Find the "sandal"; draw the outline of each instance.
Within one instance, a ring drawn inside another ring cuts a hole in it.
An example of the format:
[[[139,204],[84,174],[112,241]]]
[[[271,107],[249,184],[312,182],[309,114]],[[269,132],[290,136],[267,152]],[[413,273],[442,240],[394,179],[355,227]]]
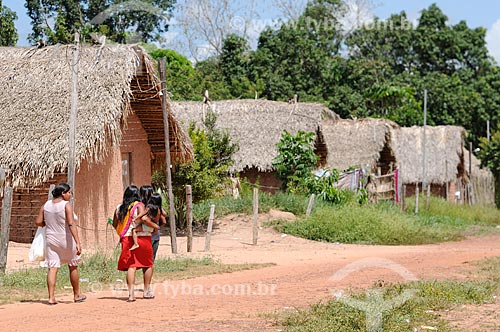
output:
[[[137,300],[135,298],[131,298],[133,299],[129,298],[125,301],[128,302],[134,302]]]
[[[52,306],[58,304],[58,302],[47,302],[47,305]]]
[[[145,290],[143,297],[143,299],[154,299],[155,297],[152,291],[150,290],[146,291]]]
[[[74,300],[75,303],[80,303],[86,300],[87,299],[86,295],[83,295],[79,298]]]

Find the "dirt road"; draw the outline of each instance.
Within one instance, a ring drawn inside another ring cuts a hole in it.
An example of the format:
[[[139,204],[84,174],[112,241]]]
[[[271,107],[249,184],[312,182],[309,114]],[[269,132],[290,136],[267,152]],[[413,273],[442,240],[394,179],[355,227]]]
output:
[[[415,279],[465,279],[474,268],[471,263],[487,257],[500,256],[500,234],[469,238],[464,241],[420,246],[372,246],[318,243],[288,236],[266,229],[260,230],[258,246],[251,246],[251,224],[248,217],[230,216],[219,221],[219,227],[212,238],[212,256],[226,263],[273,263],[277,265],[261,269],[155,284],[155,300],[144,300],[139,292],[136,303],[126,303],[126,292],[109,288],[103,289],[95,285],[95,292],[87,294],[87,302],[74,304],[70,293],[57,299],[61,302],[55,306],[45,306],[46,300],[0,306],[0,331],[131,331],[278,331],[279,327],[274,326],[263,314],[305,307],[310,304],[332,298],[333,294],[352,288],[369,287],[379,280],[394,282]],[[9,249],[9,263],[11,267],[25,255],[26,247]],[[203,256],[204,238],[195,238],[194,245],[195,252],[188,256]],[[161,238],[160,254],[167,255],[170,250],[168,238]],[[487,318],[493,320],[489,326],[500,326],[500,316]],[[186,247],[184,238],[178,238],[180,252]],[[498,303],[488,308],[489,312],[500,312]],[[461,317],[451,315],[450,319],[457,320],[460,325]],[[482,314],[478,310],[476,319]]]

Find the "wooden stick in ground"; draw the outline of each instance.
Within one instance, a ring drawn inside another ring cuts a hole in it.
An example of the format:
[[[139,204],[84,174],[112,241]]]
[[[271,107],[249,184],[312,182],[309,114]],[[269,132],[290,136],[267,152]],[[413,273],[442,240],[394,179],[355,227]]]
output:
[[[415,201],[415,214],[418,214],[419,206],[419,190],[418,183],[416,184]]]
[[[253,192],[253,245],[257,245],[258,233],[258,189],[254,187]]]
[[[191,185],[186,185],[186,211],[187,233],[187,252],[192,252],[193,231],[192,226],[193,221],[192,206],[192,190]]]
[[[77,122],[78,100],[78,73],[79,51],[79,39],[80,35],[76,30],[74,39],[75,45],[72,68],[72,83],[71,102],[69,130],[69,149],[68,162],[67,181],[73,193],[71,196],[70,202],[74,208],[75,193],[76,151],[76,134]]]
[[[48,196],[48,200],[52,200],[53,198],[52,192],[55,188],[55,185],[53,184],[51,184],[49,188]]]
[[[171,177],[171,165],[169,136],[169,109],[167,103],[166,74],[166,58],[159,58],[159,66],[161,85],[161,100],[163,115],[164,128],[165,144],[166,166],[167,184],[169,203],[169,216],[171,240],[171,247],[172,253],[177,254],[176,228],[175,217],[174,200]]]
[[[4,191],[4,196],[2,202],[1,226],[0,239],[0,272],[1,274],[5,273],[7,262],[8,247],[10,230],[11,211],[12,207],[13,190],[10,186],[5,186]]]
[[[206,252],[210,251],[210,247],[212,228],[213,228],[214,216],[215,205],[212,204],[210,208],[210,215],[208,224],[207,229],[206,237],[205,242],[205,252]]]
[[[430,209],[429,208],[430,202],[431,189],[430,191],[431,187],[429,183],[427,186],[427,190],[426,205],[426,210]]]
[[[306,216],[309,217],[311,213],[313,206],[315,198],[315,194],[313,194],[315,193],[311,194],[310,198],[306,212]]]

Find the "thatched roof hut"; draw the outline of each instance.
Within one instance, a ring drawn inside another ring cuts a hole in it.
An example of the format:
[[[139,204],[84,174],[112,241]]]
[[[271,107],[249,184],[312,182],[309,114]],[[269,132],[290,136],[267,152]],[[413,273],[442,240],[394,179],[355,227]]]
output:
[[[471,174],[469,174],[469,151],[466,149],[464,149],[464,166],[465,170],[472,182],[473,189],[472,198],[472,203],[488,206],[495,206],[495,181],[494,176],[490,170],[485,167],[481,168],[481,161],[474,156],[474,154],[470,154],[471,160],[471,166],[470,168]]]
[[[344,119],[331,123],[326,123],[322,130],[328,150],[327,166],[336,168],[341,171],[345,170],[352,166],[358,165],[362,167],[368,166],[372,168],[376,167],[381,159],[388,159],[389,163],[393,158],[389,156],[380,156],[383,154],[390,153],[390,151],[386,151],[391,129],[398,128],[397,124],[389,120],[383,119],[367,118],[363,119],[350,120]]]
[[[459,178],[464,176],[464,151],[463,144],[465,135],[465,131],[462,127],[454,126],[426,126],[426,173],[425,178],[427,184],[443,184],[452,182]],[[409,184],[422,182],[423,168],[423,151],[422,147],[423,137],[423,127],[414,126],[410,128],[399,128],[391,132],[391,141],[390,145],[396,159],[400,174],[401,183],[405,184]]]
[[[67,168],[69,147],[68,138],[72,71],[73,45],[58,45],[41,49],[31,48],[0,48],[0,114],[2,126],[0,133],[0,166],[6,168],[9,181],[12,186],[38,185],[48,180],[57,172],[63,172]],[[156,76],[152,60],[140,46],[119,45],[101,48],[88,46],[80,48],[78,89],[79,93],[76,138],[76,160],[78,166],[84,159],[92,163],[101,161],[111,146],[119,145],[123,124],[133,108],[144,126],[152,152],[164,152],[164,141],[159,82]],[[188,137],[172,116],[170,123],[171,152],[174,159],[192,159],[192,148]]]
[[[219,128],[228,130],[233,143],[239,144],[239,150],[235,155],[232,170],[241,171],[245,169],[254,168],[261,172],[273,171],[272,163],[277,154],[277,149],[276,145],[280,140],[282,134],[285,130],[294,135],[299,131],[312,132],[318,134],[322,126],[322,120],[327,119],[335,120],[339,117],[321,104],[313,103],[297,103],[293,104],[263,100],[232,100],[228,101],[219,101],[211,102],[209,106],[200,102],[172,102],[172,110],[184,127],[188,127],[193,120],[199,128],[203,124],[202,117],[209,107],[218,115],[216,124]]]
[[[113,214],[117,204],[121,201],[124,187],[130,184],[143,185],[151,182],[152,164],[165,155],[163,112],[160,95],[160,84],[155,72],[154,60],[139,46],[129,45],[117,45],[108,47],[90,46],[81,46],[79,50],[78,75],[78,106],[76,138],[75,211],[79,218],[79,231],[84,246],[101,245],[113,245],[115,235],[104,221]],[[47,192],[50,184],[66,181],[69,150],[69,120],[72,80],[72,62],[74,46],[66,45],[58,45],[40,49],[32,48],[0,48],[0,116],[1,120],[0,141],[0,166],[7,170],[7,183],[16,189],[12,210],[10,240],[20,242],[30,242],[36,228],[33,224],[33,218],[47,198]],[[192,145],[187,135],[171,113],[169,119],[170,154],[174,162],[193,159]]]

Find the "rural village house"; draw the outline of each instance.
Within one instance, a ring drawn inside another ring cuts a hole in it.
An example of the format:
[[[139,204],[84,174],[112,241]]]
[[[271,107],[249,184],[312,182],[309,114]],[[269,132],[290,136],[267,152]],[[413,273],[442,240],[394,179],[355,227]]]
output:
[[[79,218],[79,232],[84,246],[101,245],[112,245],[117,242],[114,233],[107,225],[107,218],[112,216],[115,208],[121,202],[124,186],[132,183],[140,186],[151,182],[152,163],[160,163],[165,154],[164,134],[159,81],[155,75],[154,61],[139,46],[121,45],[107,47],[91,46],[81,46],[78,67],[78,107],[76,139],[75,211]],[[4,84],[0,92],[0,115],[2,119],[2,129],[0,133],[0,166],[6,169],[7,183],[14,188],[10,240],[21,242],[30,242],[35,231],[34,220],[40,207],[46,200],[50,185],[66,180],[69,145],[68,138],[71,91],[73,46],[57,45],[40,49],[32,48],[0,48],[0,79]],[[171,114],[169,118],[170,152],[173,161],[185,161],[193,158],[192,146],[189,139]]]
[[[228,130],[232,143],[237,143],[239,148],[234,157],[234,163],[230,171],[239,172],[241,178],[246,178],[252,183],[259,181],[261,191],[275,191],[280,189],[281,184],[272,165],[274,158],[279,154],[276,146],[285,130],[294,135],[300,130],[306,132],[316,132],[315,153],[320,156],[320,164],[324,165],[326,161],[326,149],[322,134],[322,125],[324,121],[334,121],[339,117],[324,106],[316,103],[290,103],[261,100],[229,100],[227,101],[217,101],[207,104],[200,102],[172,102],[172,111],[182,124],[184,128],[188,128],[191,122],[195,122],[196,126],[203,128],[203,117],[209,109],[215,112],[217,116],[216,127]]]

